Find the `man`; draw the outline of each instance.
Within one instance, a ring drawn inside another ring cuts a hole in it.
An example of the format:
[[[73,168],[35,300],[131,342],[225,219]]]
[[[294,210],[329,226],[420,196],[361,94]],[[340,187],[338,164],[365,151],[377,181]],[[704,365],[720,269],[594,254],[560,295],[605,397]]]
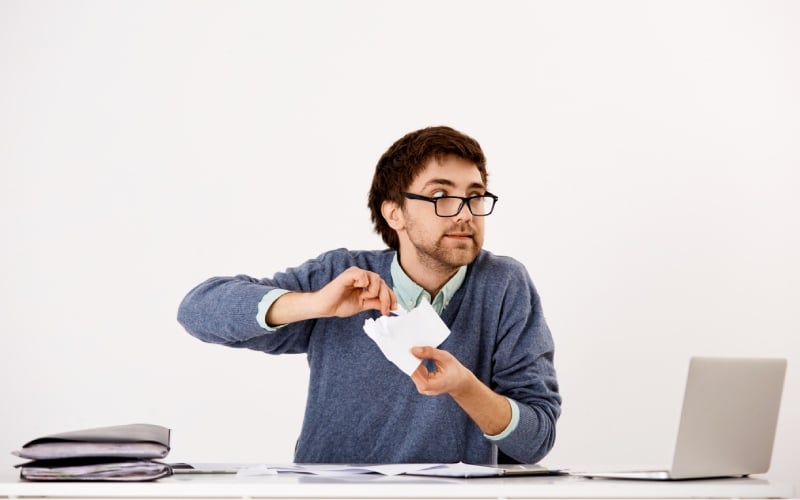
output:
[[[538,462],[553,446],[561,402],[553,362],[553,344],[534,285],[521,262],[482,250],[486,216],[492,213],[497,197],[488,192],[485,155],[475,140],[449,127],[430,127],[407,134],[390,147],[377,163],[368,202],[374,226],[390,249],[370,251],[332,250],[303,264],[261,280],[245,276],[213,278],[193,289],[181,303],[177,320],[193,335],[204,341],[274,353],[306,353],[310,371],[306,411],[295,453],[297,463],[450,463]],[[423,300],[429,301],[452,333],[440,346],[417,346],[411,352],[422,361],[411,378],[385,358],[363,329],[365,319],[388,314],[399,305],[410,311]]]

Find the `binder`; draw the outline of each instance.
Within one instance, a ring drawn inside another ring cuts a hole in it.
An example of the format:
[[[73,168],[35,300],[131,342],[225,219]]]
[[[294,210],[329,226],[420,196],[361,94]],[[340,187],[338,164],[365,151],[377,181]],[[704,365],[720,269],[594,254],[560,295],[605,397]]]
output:
[[[170,450],[170,429],[157,425],[139,423],[79,430],[48,435],[29,441],[12,454],[32,461],[18,465],[21,478],[34,481],[146,481],[168,476],[172,474],[170,466],[155,460],[167,456]]]

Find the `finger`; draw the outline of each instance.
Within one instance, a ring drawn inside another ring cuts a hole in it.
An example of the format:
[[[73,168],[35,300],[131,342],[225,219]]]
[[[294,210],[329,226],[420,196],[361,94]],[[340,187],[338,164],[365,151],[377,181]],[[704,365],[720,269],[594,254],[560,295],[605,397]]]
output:
[[[420,384],[418,383],[423,382],[428,379],[429,372],[426,366],[422,363],[420,363],[414,372],[412,372],[411,376],[415,383]]]
[[[371,281],[368,286],[362,288],[359,297],[364,306],[373,309],[381,309],[380,296],[379,297],[380,285],[375,281]]]
[[[362,299],[371,299],[378,298],[381,305],[378,308],[386,315],[391,309],[393,300],[396,304],[396,299],[393,299],[394,294],[390,287],[386,283],[377,273],[368,273],[368,286],[363,288],[361,296]]]
[[[396,306],[396,300],[393,292],[384,281],[379,291],[379,298],[381,305],[381,313],[388,316],[393,309],[393,301]]]
[[[428,389],[430,373],[422,362],[411,375],[411,378],[420,394],[430,395],[429,388]]]
[[[436,360],[441,359],[442,355],[440,354],[444,351],[437,349],[430,346],[416,346],[411,349],[413,355],[418,358],[424,360],[428,359],[436,361]]]
[[[352,283],[354,288],[360,288],[364,290],[369,290],[372,281],[368,272],[359,269],[360,273],[359,271],[353,278],[353,282]]]
[[[359,286],[363,289],[363,293],[362,297],[369,298],[377,297],[380,290],[384,283],[382,278],[376,273],[364,271],[358,282]]]
[[[368,288],[370,284],[370,273],[367,271],[355,266],[351,266],[339,275],[339,277],[344,285],[348,287],[364,289]]]
[[[438,373],[429,371],[425,365],[422,362],[412,374],[411,378],[420,394],[428,396],[436,396],[444,393],[444,380],[439,378]]]
[[[385,283],[381,279],[380,284],[374,292],[371,290],[366,290],[362,291],[360,297],[363,309],[375,309],[380,311],[384,315],[388,315],[391,310],[391,296],[392,292]]]

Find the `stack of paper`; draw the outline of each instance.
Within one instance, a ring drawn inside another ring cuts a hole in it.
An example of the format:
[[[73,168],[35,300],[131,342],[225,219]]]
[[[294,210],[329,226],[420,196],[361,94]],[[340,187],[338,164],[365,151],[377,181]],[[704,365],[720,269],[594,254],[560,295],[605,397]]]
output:
[[[150,424],[129,424],[124,425],[81,430],[49,435],[30,441],[13,454],[31,461],[19,465],[21,478],[33,481],[147,481],[171,475],[172,471],[170,466],[155,460],[166,457],[170,449],[170,429]]]

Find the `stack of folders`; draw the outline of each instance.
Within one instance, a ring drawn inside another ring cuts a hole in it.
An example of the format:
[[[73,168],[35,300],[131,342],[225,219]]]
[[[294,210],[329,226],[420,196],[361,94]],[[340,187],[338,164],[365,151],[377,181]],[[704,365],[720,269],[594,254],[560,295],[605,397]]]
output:
[[[67,432],[40,437],[29,442],[13,454],[31,461],[18,465],[21,479],[33,481],[150,481],[171,475],[172,471],[169,465],[157,460],[166,457],[170,449],[170,429],[153,424],[128,424]]]

